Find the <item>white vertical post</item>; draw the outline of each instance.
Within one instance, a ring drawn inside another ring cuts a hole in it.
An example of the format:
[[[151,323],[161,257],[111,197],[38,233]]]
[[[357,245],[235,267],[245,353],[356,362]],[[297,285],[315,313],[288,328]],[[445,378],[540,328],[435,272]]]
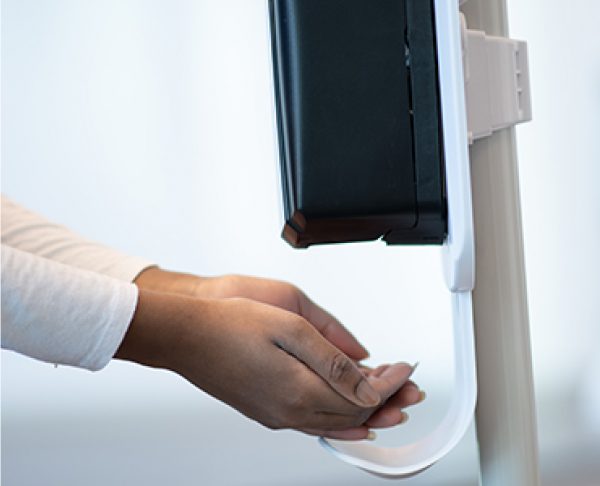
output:
[[[539,486],[538,446],[532,371],[518,174],[514,129],[508,129],[476,142],[470,150],[476,247],[476,285],[473,295],[474,316],[478,369],[478,386],[479,392],[476,420],[480,459],[480,485],[485,486]],[[491,35],[508,36],[506,0],[469,0],[461,6],[470,28],[480,29]]]

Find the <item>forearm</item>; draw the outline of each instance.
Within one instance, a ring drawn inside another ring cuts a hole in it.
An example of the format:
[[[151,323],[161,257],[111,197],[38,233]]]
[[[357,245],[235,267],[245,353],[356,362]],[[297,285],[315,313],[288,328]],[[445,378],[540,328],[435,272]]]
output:
[[[18,205],[2,195],[1,202],[1,231],[2,243],[16,249],[83,270],[91,271],[127,282],[132,282],[141,271],[153,265],[150,261],[126,254],[106,246],[86,239],[65,227],[47,220],[41,216]]]

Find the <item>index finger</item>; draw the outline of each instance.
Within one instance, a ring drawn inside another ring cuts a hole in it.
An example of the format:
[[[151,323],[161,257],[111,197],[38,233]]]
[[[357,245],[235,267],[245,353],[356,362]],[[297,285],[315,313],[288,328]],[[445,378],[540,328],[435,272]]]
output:
[[[381,401],[381,396],[368,379],[359,369],[355,362],[346,355],[323,336],[303,318],[299,317],[300,321],[290,327],[278,337],[276,344],[289,354],[295,357],[318,375],[343,397],[356,405],[369,408],[377,406]],[[385,380],[380,380],[380,388],[387,390],[384,385]]]
[[[351,333],[332,315],[314,302],[302,292],[299,292],[298,300],[300,315],[308,321],[330,342],[342,351],[349,357],[358,361],[368,358],[369,353]]]

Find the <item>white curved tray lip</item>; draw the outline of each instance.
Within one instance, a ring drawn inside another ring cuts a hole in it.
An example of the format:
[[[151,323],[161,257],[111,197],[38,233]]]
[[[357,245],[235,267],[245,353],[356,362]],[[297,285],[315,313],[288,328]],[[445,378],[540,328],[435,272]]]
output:
[[[404,477],[413,475],[429,467],[451,451],[464,435],[473,417],[477,397],[476,364],[474,348],[472,305],[471,292],[474,286],[475,266],[474,241],[470,171],[462,53],[461,23],[458,0],[434,0],[441,107],[442,111],[448,212],[448,237],[442,249],[444,274],[448,288],[452,292],[455,364],[455,393],[447,414],[435,431],[415,443],[395,448],[384,448],[363,441],[357,442],[337,441],[323,438],[319,439],[321,444],[340,459],[375,474],[387,477]]]
[[[453,301],[455,365],[455,382],[457,389],[453,397],[447,414],[435,430],[414,443],[392,448],[382,447],[363,441],[339,441],[320,438],[321,444],[341,460],[370,472],[381,476],[397,478],[411,476],[429,467],[443,457],[457,445],[470,425],[475,407],[477,392],[477,385],[475,367],[474,340],[472,322],[472,312],[471,291],[452,294]]]

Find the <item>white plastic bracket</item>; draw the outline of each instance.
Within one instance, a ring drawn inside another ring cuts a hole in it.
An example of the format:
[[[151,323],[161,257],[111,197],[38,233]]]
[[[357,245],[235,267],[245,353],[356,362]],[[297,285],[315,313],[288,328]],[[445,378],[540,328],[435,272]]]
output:
[[[483,31],[467,29],[465,17],[461,14],[462,42],[467,109],[469,143],[487,136],[498,130],[531,120],[532,117],[527,42],[487,35]]]

